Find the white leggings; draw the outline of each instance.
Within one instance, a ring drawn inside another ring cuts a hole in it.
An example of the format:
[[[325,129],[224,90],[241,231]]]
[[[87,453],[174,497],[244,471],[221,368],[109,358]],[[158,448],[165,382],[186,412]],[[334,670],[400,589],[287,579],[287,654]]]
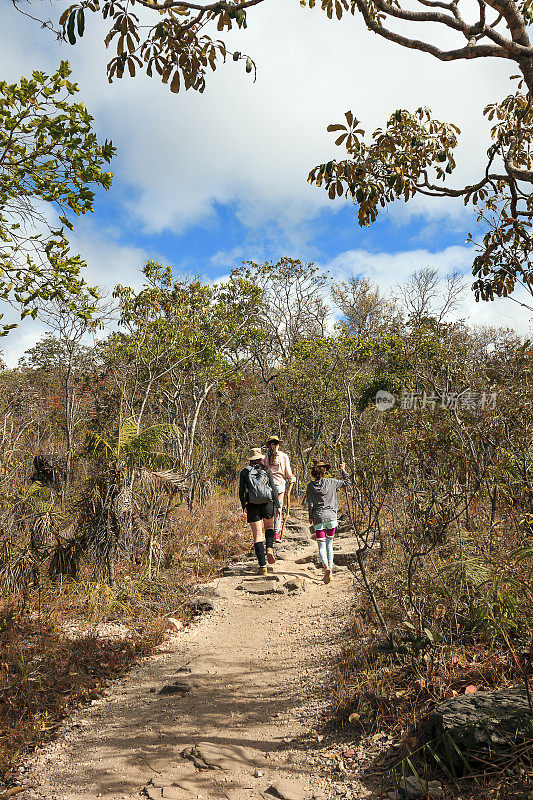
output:
[[[326,568],[333,569],[333,559],[334,555],[333,550],[333,537],[317,539],[319,554],[324,567]]]

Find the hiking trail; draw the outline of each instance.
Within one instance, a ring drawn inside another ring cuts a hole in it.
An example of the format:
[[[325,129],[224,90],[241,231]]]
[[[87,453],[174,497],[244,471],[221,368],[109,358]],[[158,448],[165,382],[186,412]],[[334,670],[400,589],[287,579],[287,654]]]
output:
[[[256,576],[256,559],[230,564],[223,576],[200,588],[214,609],[184,630],[171,635],[154,654],[141,660],[126,676],[113,682],[103,697],[72,714],[57,739],[26,760],[23,800],[90,800],[101,797],[116,800],[144,797],[172,800],[312,800],[324,800],[333,795],[363,799],[371,793],[357,781],[343,781],[341,790],[319,774],[317,754],[323,743],[315,728],[327,700],[324,694],[330,657],[337,648],[353,593],[352,575],[345,565],[353,558],[353,535],[341,532],[335,542],[336,562],[341,562],[328,586],[322,583],[322,569],[316,566],[317,552],[303,511],[292,510],[272,573],[265,578]]]

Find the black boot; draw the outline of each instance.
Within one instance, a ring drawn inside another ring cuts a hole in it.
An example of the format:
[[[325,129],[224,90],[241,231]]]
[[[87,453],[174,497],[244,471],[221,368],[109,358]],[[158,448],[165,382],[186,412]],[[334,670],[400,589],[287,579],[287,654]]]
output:
[[[265,531],[266,551],[266,556],[269,564],[275,564],[274,547],[274,529],[268,529]]]
[[[258,560],[259,566],[259,573],[264,575],[268,574],[266,572],[267,568],[266,563],[265,548],[265,544],[263,541],[259,541],[254,544],[254,549]]]

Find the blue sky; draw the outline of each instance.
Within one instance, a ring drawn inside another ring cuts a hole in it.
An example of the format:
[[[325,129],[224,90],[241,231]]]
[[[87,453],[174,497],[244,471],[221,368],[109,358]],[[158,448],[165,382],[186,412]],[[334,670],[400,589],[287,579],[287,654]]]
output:
[[[402,50],[369,34],[357,17],[331,23],[317,10],[301,9],[297,0],[271,0],[250,14],[247,31],[235,34],[235,46],[252,54],[259,67],[255,85],[240,64],[229,63],[209,78],[206,93],[172,95],[166,87],[144,76],[108,84],[105,73],[107,54],[101,42],[106,31],[97,20],[89,20],[81,44],[71,48],[14,11],[9,0],[3,0],[0,37],[0,75],[10,81],[37,68],[52,70],[61,59],[70,59],[82,98],[93,116],[99,137],[111,138],[119,151],[111,166],[115,176],[111,191],[97,193],[95,213],[78,221],[72,245],[88,260],[87,280],[109,290],[118,282],[139,285],[139,268],[147,257],[165,260],[179,272],[198,273],[210,279],[221,277],[244,260],[271,260],[284,255],[320,264],[341,276],[364,274],[390,293],[415,270],[432,265],[443,275],[456,268],[463,272],[468,287],[471,253],[465,245],[466,234],[475,228],[475,221],[459,202],[423,200],[394,206],[372,226],[360,230],[350,203],[329,201],[324,191],[306,184],[307,173],[313,166],[338,154],[326,124],[339,121],[350,107],[368,131],[384,123],[393,110],[428,105],[439,119],[456,122],[463,131],[458,154],[457,185],[477,175],[490,139],[481,113],[485,104],[512,91],[509,66],[499,62],[443,64],[426,55]],[[477,305],[468,294],[460,314],[477,323],[511,326],[524,333],[529,329],[528,314],[509,302]],[[10,364],[43,333],[40,324],[27,322],[1,343]],[[67,3],[35,2],[34,11],[57,15]]]
[[[299,245],[294,246],[283,227],[271,224],[251,229],[239,219],[237,202],[215,203],[213,211],[209,218],[192,224],[184,232],[177,234],[167,229],[160,232],[146,231],[136,225],[129,215],[127,209],[115,198],[120,178],[111,192],[99,191],[91,223],[96,228],[114,227],[114,240],[121,244],[128,244],[156,254],[183,271],[200,271],[210,278],[217,278],[226,271],[223,264],[215,257],[220,253],[243,252],[243,258],[276,259],[284,255],[325,263],[336,257],[340,252],[361,248],[369,251],[395,253],[422,246],[437,251],[464,241],[467,234],[467,219],[445,219],[434,225],[421,213],[401,223],[384,213],[374,224],[362,230],[356,222],[356,208],[350,204],[338,205],[332,202],[330,206],[322,209],[313,217],[311,224],[297,226],[301,239]],[[235,266],[240,262],[237,255]]]

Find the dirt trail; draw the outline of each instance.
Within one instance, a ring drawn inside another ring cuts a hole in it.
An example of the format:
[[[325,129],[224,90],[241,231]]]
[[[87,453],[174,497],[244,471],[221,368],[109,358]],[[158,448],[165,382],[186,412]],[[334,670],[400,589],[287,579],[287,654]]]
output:
[[[18,797],[74,800],[104,797],[113,800],[143,796],[181,800],[220,798],[227,800],[256,800],[274,786],[263,798],[283,797],[287,800],[325,796],[306,753],[316,737],[310,727],[321,701],[321,687],[327,663],[343,623],[353,590],[351,573],[341,565],[328,586],[322,583],[322,571],[311,561],[317,550],[302,514],[295,511],[278,552],[279,558],[267,580],[257,578],[253,560],[232,567],[229,571],[244,573],[216,579],[204,589],[215,609],[191,627],[167,640],[155,655],[142,661],[125,679],[115,682],[104,697],[72,716],[59,739],[35,755],[27,765],[26,791]],[[336,544],[339,561],[351,542],[341,537]],[[290,580],[297,589],[283,586]]]

